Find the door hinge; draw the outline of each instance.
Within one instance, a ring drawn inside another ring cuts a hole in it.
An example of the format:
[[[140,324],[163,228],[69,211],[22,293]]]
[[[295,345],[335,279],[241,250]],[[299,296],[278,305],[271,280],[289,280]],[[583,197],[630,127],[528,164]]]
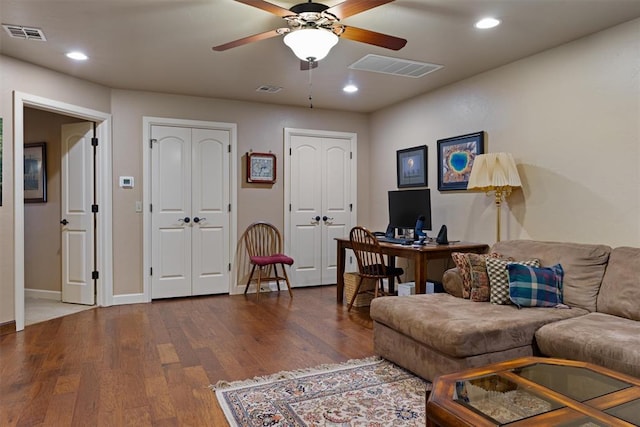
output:
[[[228,271],[231,271],[231,263],[229,263],[228,266]]]
[[[350,160],[353,159],[353,152],[350,152],[350,158],[349,156]]]
[[[98,138],[96,137],[92,137],[91,140],[91,144],[93,147],[97,147],[99,142]]]
[[[353,204],[349,204],[350,213],[351,212],[353,211]]]
[[[99,272],[97,271],[93,271],[92,274],[91,278],[94,280],[100,279],[99,278]]]
[[[353,260],[352,256],[349,256],[349,264],[353,264]]]
[[[228,145],[228,153],[231,153],[231,145]]]
[[[289,152],[290,157],[292,154],[292,150],[290,147]]]
[[[292,210],[292,206],[293,205],[289,204],[289,212],[293,211]]]
[[[153,274],[153,268],[150,268],[150,276],[154,275]]]
[[[153,205],[151,204],[149,205],[150,209],[150,212],[153,212]]]
[[[98,213],[99,211],[99,206],[97,204],[93,204],[91,207],[91,212],[94,213]]]
[[[228,204],[228,212],[231,212],[231,204]]]
[[[153,147],[153,143],[157,142],[157,139],[150,139],[149,144],[150,149],[154,148]]]

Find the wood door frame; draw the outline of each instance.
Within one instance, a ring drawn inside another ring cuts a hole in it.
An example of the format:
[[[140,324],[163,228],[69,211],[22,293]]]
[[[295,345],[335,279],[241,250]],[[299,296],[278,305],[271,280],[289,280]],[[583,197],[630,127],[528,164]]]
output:
[[[97,267],[100,274],[96,291],[97,295],[96,305],[109,306],[113,304],[112,209],[112,151],[111,132],[112,118],[110,114],[18,91],[13,91],[14,105],[13,130],[14,134],[13,155],[14,227],[14,278],[15,292],[14,296],[16,331],[22,331],[25,325],[24,274],[25,245],[24,240],[24,183],[23,179],[24,133],[24,108],[28,107],[77,118],[88,121],[96,122],[96,130],[100,143],[98,147],[100,151],[97,167],[97,198],[99,206],[97,237],[98,241],[97,256],[98,263]]]
[[[152,225],[150,208],[151,200],[151,155],[149,147],[152,126],[172,126],[211,129],[222,129],[230,132],[230,161],[229,170],[230,174],[229,181],[229,201],[231,208],[229,215],[229,264],[234,265],[235,248],[237,241],[237,216],[238,212],[237,201],[237,189],[238,185],[237,170],[237,123],[228,123],[143,116],[143,134],[142,138],[143,156],[143,289],[143,302],[151,302],[151,279],[150,270],[152,266]],[[229,293],[233,294],[237,287],[234,282],[235,278],[231,271],[229,271]]]
[[[291,157],[290,153],[291,147],[291,136],[302,136],[324,138],[338,138],[350,140],[351,150],[351,178],[350,176],[351,199],[353,202],[353,208],[350,215],[350,221],[353,227],[357,222],[357,198],[358,194],[357,183],[357,133],[322,130],[305,129],[295,128],[284,128],[284,151],[286,160],[284,163],[284,231],[283,236],[285,253],[292,253],[290,232],[291,220],[291,214],[289,207],[291,200],[291,165],[290,167]]]

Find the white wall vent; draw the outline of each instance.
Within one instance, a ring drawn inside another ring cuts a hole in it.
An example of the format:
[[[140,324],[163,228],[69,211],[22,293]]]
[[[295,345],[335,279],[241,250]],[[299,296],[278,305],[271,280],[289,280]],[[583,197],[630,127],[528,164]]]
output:
[[[30,27],[17,26],[17,25],[2,24],[3,27],[9,35],[13,38],[18,38],[31,40],[35,40],[46,41],[46,37],[41,29]]]
[[[444,67],[441,65],[421,62],[372,54],[369,54],[349,66],[350,69],[396,75],[400,76],[418,78]]]
[[[271,93],[276,93],[282,90],[282,87],[275,86],[269,85],[260,85],[256,90],[256,92]]]

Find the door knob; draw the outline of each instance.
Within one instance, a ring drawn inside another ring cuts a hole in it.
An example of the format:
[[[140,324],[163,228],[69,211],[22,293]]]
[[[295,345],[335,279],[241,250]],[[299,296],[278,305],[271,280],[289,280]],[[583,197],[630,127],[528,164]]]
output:
[[[193,218],[194,223],[199,223],[200,221],[204,221],[207,219],[203,217],[202,218],[196,217]]]
[[[186,218],[179,218],[178,221],[183,221],[184,223],[188,223],[190,222],[190,218],[188,217],[184,217]]]
[[[326,216],[326,215],[322,217],[323,221],[325,221],[325,222],[329,220],[330,221],[334,220],[334,219],[332,216],[331,218]]]
[[[319,216],[314,217],[316,218],[312,217],[312,220],[319,221],[320,221],[321,217]]]
[[[69,222],[65,219],[64,219],[60,221],[60,224],[65,225],[67,225]]]

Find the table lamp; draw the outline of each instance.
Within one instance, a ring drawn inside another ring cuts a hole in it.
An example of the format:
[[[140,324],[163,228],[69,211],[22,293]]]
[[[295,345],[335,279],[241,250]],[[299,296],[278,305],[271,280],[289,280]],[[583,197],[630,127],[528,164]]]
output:
[[[500,241],[500,230],[501,204],[504,199],[510,195],[513,188],[521,187],[521,183],[514,159],[510,153],[490,153],[477,155],[474,160],[467,187],[467,190],[480,190],[486,192],[488,196],[491,192],[495,192],[495,202],[497,209],[497,241]]]

